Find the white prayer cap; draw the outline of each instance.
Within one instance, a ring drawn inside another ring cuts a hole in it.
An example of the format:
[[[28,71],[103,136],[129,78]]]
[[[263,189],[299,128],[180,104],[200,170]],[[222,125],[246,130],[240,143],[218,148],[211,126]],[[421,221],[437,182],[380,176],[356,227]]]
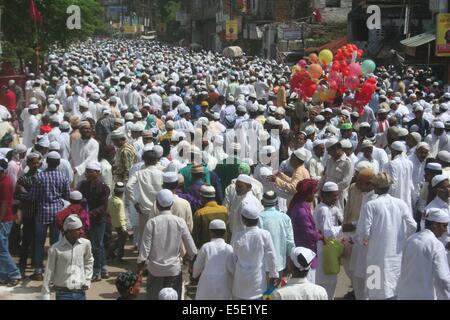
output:
[[[68,123],[70,122],[64,121],[60,124],[59,128],[62,130],[69,130],[70,128],[70,124]]]
[[[172,288],[164,288],[159,292],[158,299],[159,300],[178,300],[178,293]]]
[[[80,121],[79,128],[80,129],[81,129],[85,127],[90,128],[91,128],[91,125],[89,121],[82,121],[81,123]]]
[[[64,220],[63,229],[65,231],[71,230],[75,230],[79,229],[83,227],[83,225],[80,219],[77,215],[73,214],[71,215],[70,215]]]
[[[430,147],[428,143],[424,142],[420,142],[419,144],[418,142],[417,149],[422,149],[420,148],[430,151]],[[450,153],[449,154],[450,156]]]
[[[100,172],[101,170],[101,164],[97,161],[92,161],[87,164],[86,169],[91,170],[97,171]]]
[[[48,107],[48,110],[51,112],[55,112],[57,111],[57,107],[56,105],[52,103],[52,105],[51,103]]]
[[[411,132],[410,134],[414,139],[416,142],[420,143],[420,142],[422,139],[421,135],[417,132]],[[412,131],[412,126],[411,129]]]
[[[447,150],[443,150],[439,152],[438,151],[437,158],[440,160],[446,163],[450,163],[450,152],[446,151]]]
[[[21,154],[27,151],[27,147],[26,146],[22,144],[18,144],[14,149],[14,153],[17,154]]]
[[[244,105],[240,104],[239,104],[236,109],[237,111],[242,112],[246,112],[247,110],[247,109]]]
[[[323,185],[322,190],[324,192],[334,192],[339,191],[338,185],[336,183],[332,182],[327,182]]]
[[[310,126],[307,126],[304,131],[306,134],[308,136],[314,133],[315,131],[314,127]]]
[[[166,130],[173,130],[174,128],[174,122],[171,120],[170,120],[166,122],[165,126]]]
[[[431,162],[426,165],[426,169],[428,169],[434,171],[442,171],[442,167],[441,164],[435,162]]]
[[[163,173],[163,182],[166,183],[171,183],[178,182],[178,173],[176,172],[167,172]]]
[[[361,149],[363,149],[369,147],[373,147],[373,143],[369,140],[364,140],[361,145]]]
[[[318,139],[313,142],[313,146],[314,148],[320,145],[324,145],[325,144],[325,140]]]
[[[355,169],[355,171],[360,172],[363,170],[368,169],[369,169],[373,170],[373,166],[370,162],[366,161],[360,161],[356,164]]]
[[[340,141],[341,145],[342,148],[344,149],[348,149],[353,148],[353,146],[350,140],[348,139],[344,139]]]
[[[50,144],[49,140],[47,135],[46,135],[40,139],[37,143],[37,145],[38,145],[44,148],[49,148]]]
[[[363,122],[360,124],[360,128],[370,128],[370,124],[367,122]]]
[[[171,93],[175,93],[177,91],[176,86],[171,86],[169,89],[169,90]]]
[[[60,160],[61,158],[60,154],[58,153],[60,152],[53,151],[51,152],[49,152],[47,156],[48,159]]]
[[[129,112],[127,112],[124,117],[126,121],[127,120],[133,120],[134,118],[133,114]]]
[[[295,247],[297,248],[293,248],[290,254],[291,259],[294,264],[300,271],[309,270],[312,262],[316,255],[313,251],[307,248],[303,247]],[[298,261],[298,255],[302,255],[306,261],[308,265],[307,267],[303,267]]]
[[[79,201],[83,199],[83,197],[81,193],[82,192],[77,191],[74,191],[70,192],[70,200],[72,200]]]
[[[414,112],[423,112],[424,109],[423,108],[421,105],[416,105],[414,108]]]
[[[443,175],[438,175],[436,176],[432,179],[432,183],[431,184],[433,188],[440,184],[441,183],[446,180],[449,180],[447,176]]]
[[[122,139],[126,137],[125,131],[121,128],[114,130],[111,134],[111,139],[113,140]]]
[[[276,153],[276,150],[274,146],[270,145],[269,146],[265,146],[261,148],[260,154],[263,154],[264,155]]]
[[[37,104],[30,104],[28,108],[30,110],[34,110],[39,108]]]
[[[237,181],[243,182],[244,183],[252,185],[250,184],[252,184],[252,180],[250,176],[245,174],[240,174],[237,179]]]
[[[326,148],[328,149],[339,143],[339,141],[335,138],[334,137],[329,139],[328,139],[325,144]]]
[[[153,149],[155,152],[157,157],[160,158],[163,156],[164,151],[163,147],[162,147],[159,145],[155,145],[153,148]]]
[[[216,196],[216,191],[214,187],[212,186],[207,185],[203,185],[200,189],[200,195],[206,198],[215,198]]]
[[[306,151],[305,152],[304,148],[300,148],[296,150],[293,153],[298,159],[304,162],[306,160],[307,156]]]
[[[396,141],[391,144],[391,149],[395,150],[399,152],[405,152],[406,150],[406,148],[404,142],[400,141]]]
[[[52,150],[60,150],[60,144],[56,141],[54,141],[50,143],[49,149]]]
[[[325,121],[325,117],[321,115],[317,115],[314,120],[314,122],[320,122]]]
[[[443,210],[436,208],[431,208],[426,211],[426,214],[425,219],[429,221],[440,223],[449,223],[449,216],[447,212]]]
[[[111,114],[111,110],[108,108],[104,108],[102,111],[102,112],[104,115],[109,114]]]
[[[226,230],[226,225],[224,221],[220,219],[215,219],[210,222],[209,227],[210,230]]]
[[[260,210],[258,207],[252,204],[248,203],[245,203],[243,207],[241,213],[242,216],[249,219],[257,219],[259,218]]]
[[[406,137],[409,133],[408,129],[404,128],[400,128],[398,132],[398,137]]]
[[[281,115],[285,115],[286,111],[283,107],[278,107],[275,112],[275,114]]]
[[[262,167],[260,170],[260,176],[266,177],[269,176],[273,175],[273,169],[269,167]]]
[[[437,129],[445,129],[445,126],[443,122],[439,121],[435,121],[433,124],[433,127]]]
[[[166,189],[162,189],[164,190],[159,191],[157,195],[157,201],[161,207],[165,208],[170,207],[172,206],[173,202],[173,195],[172,191]]]
[[[31,160],[36,158],[40,158],[42,156],[38,153],[32,152],[28,154],[26,159],[27,161],[27,162]]]
[[[145,130],[143,129],[145,129],[143,124],[139,123],[136,123],[131,126],[131,131],[136,132],[141,132]]]

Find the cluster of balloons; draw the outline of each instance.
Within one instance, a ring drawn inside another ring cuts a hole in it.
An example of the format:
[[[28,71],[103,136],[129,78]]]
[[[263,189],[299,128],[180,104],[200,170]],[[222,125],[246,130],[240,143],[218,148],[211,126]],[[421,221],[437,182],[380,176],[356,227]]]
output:
[[[363,57],[363,51],[353,44],[348,44],[336,50],[335,55],[331,50],[327,49],[322,50],[318,55],[313,53],[308,56],[307,60],[302,59],[293,67],[290,81],[291,89],[297,93],[300,99],[312,98],[314,103],[327,102],[333,103],[337,96],[343,94],[348,90],[355,92],[355,98],[353,102],[354,107],[362,110],[363,106],[369,102],[376,88],[376,79],[368,77],[377,69],[375,63],[371,60],[357,61]]]

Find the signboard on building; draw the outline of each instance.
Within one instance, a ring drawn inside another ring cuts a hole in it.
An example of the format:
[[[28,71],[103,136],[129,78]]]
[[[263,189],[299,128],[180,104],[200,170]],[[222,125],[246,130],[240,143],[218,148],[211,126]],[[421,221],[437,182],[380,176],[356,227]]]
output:
[[[292,41],[293,40],[300,40],[302,37],[302,29],[299,27],[287,27],[281,29],[281,38],[284,40]]]
[[[450,13],[442,13],[437,15],[436,41],[436,56],[443,57],[450,57]]]
[[[226,40],[237,40],[238,38],[238,21],[236,20],[228,20],[226,23]]]
[[[110,14],[114,14],[127,13],[128,11],[128,7],[126,6],[108,6],[107,8],[107,12]]]

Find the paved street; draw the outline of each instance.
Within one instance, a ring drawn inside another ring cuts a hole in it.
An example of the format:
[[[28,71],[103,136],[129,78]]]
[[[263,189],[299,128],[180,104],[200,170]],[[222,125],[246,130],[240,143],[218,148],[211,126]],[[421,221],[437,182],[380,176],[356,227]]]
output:
[[[110,279],[100,281],[92,284],[91,288],[87,293],[87,298],[90,300],[114,300],[118,298],[118,294],[116,293],[115,280],[118,274],[123,271],[136,269],[136,262],[137,252],[133,252],[133,247],[129,244],[126,249],[126,257],[123,259],[129,262],[125,265],[120,265],[116,263],[109,263],[109,267]],[[27,279],[18,286],[14,288],[8,288],[0,285],[0,300],[34,300],[39,299],[42,283]],[[348,278],[342,268],[341,274],[339,276],[336,292],[336,299],[340,299],[348,292],[350,283]],[[186,287],[187,293],[185,296],[186,301],[192,299],[195,295],[195,287]],[[145,300],[145,294],[146,280],[144,280],[142,285],[140,299]],[[27,275],[29,276],[34,271],[31,269],[27,269]],[[54,294],[52,294],[52,299],[54,299]]]

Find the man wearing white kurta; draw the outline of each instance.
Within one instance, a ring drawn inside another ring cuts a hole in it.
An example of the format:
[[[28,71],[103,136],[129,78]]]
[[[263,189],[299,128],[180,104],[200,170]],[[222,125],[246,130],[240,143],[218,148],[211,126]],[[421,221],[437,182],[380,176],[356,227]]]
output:
[[[403,249],[401,269],[401,274],[397,285],[398,300],[450,300],[450,272],[447,260],[445,247],[438,239],[447,232],[449,217],[447,212],[439,209],[429,209],[425,219],[425,230],[410,237],[407,241]]]
[[[270,284],[274,284],[275,280],[278,276],[275,253],[273,243],[269,232],[261,229],[257,227],[259,216],[261,210],[253,205],[246,205],[240,212],[246,228],[236,234],[234,239],[231,244],[234,252],[233,259],[235,266],[232,293],[234,299],[247,300],[254,300],[261,299],[267,287],[265,264],[269,271]]]
[[[203,245],[199,251],[193,267],[193,278],[199,278],[195,300],[230,300],[232,286],[234,267],[233,260],[233,249],[230,245],[226,244],[224,238],[226,230],[226,225],[224,221],[219,219],[215,219],[210,222],[209,227],[211,237],[211,241]]]
[[[229,227],[232,234],[233,239],[238,232],[244,230],[244,225],[241,219],[241,211],[245,205],[250,204],[262,212],[264,209],[260,201],[251,193],[252,187],[252,183],[253,181],[251,177],[247,175],[242,174],[238,176],[236,181],[234,190],[230,190],[230,191],[225,197],[223,205],[229,209]]]
[[[413,166],[410,160],[406,156],[406,147],[404,143],[400,141],[397,141],[392,143],[390,147],[392,159],[390,162],[385,163],[382,171],[388,174],[391,178],[393,182],[389,192],[390,195],[396,198],[401,199],[407,204],[409,210],[412,214],[413,179],[412,174],[413,170]]]
[[[413,218],[412,214],[407,205],[403,200],[393,197],[388,193],[390,188],[393,184],[392,178],[384,172],[374,176],[371,181],[378,198],[365,204],[363,208],[364,214],[362,223],[363,227],[363,244],[368,247],[367,254],[367,273],[376,271],[374,275],[368,273],[367,288],[369,299],[377,300],[382,299],[391,299],[397,296],[396,288],[398,280],[400,276],[400,270],[402,255],[402,249],[408,237],[416,231],[417,225]],[[381,277],[371,282],[369,277]]]
[[[38,112],[38,105],[32,104],[27,108],[23,110],[22,117],[24,130],[23,133],[23,144],[29,148],[33,147],[38,131],[39,121],[36,116]]]
[[[138,171],[132,176],[130,178],[126,186],[128,195],[131,203],[136,209],[139,215],[139,235],[138,246],[140,246],[143,233],[148,220],[156,216],[155,206],[156,196],[158,192],[162,189],[163,179],[163,173],[156,165],[158,161],[156,151],[152,150],[144,151],[143,158],[146,167]]]
[[[98,157],[99,148],[99,144],[92,136],[91,126],[89,122],[85,121],[80,123],[79,131],[80,129],[81,138],[75,141],[71,147],[70,160],[71,164],[74,169],[74,185],[77,186],[79,182],[84,179],[84,175],[86,167],[86,165],[92,161],[97,161]]]
[[[339,225],[339,221],[343,221],[342,211],[335,205],[337,203],[339,195],[339,188],[337,184],[333,182],[326,182],[321,189],[321,195],[322,201],[316,208],[313,214],[318,231],[322,234],[323,238],[317,242],[317,248],[318,266],[316,272],[316,283],[326,289],[329,300],[334,300],[335,291],[337,282],[337,274],[327,275],[324,273],[323,240],[335,240],[343,237],[343,233],[342,226]]]

